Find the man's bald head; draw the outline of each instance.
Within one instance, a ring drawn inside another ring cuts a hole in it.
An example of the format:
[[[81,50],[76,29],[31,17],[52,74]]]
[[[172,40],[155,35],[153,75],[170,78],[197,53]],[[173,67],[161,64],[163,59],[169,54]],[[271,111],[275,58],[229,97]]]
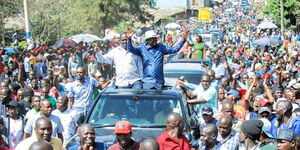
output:
[[[44,140],[40,140],[38,141],[37,141],[31,144],[31,147],[30,145],[29,150],[53,150],[53,149],[52,145],[48,142]]]
[[[156,140],[152,139],[147,139],[143,141],[140,145],[139,150],[159,150],[159,145]]]
[[[232,125],[232,118],[233,120],[232,116],[231,116],[227,114],[222,114],[220,118],[219,119],[219,123],[222,122],[222,123]]]
[[[214,136],[217,136],[218,132],[218,131],[217,127],[213,124],[208,124],[201,130],[205,133],[210,134]]]
[[[181,118],[180,114],[176,113],[172,113],[168,115],[167,120],[167,124],[177,122],[182,121],[182,116]]]
[[[180,135],[181,134],[182,134],[184,126],[182,116],[181,118],[180,114],[176,113],[172,113],[168,115],[167,120],[167,125],[166,130],[169,131],[173,130],[177,132],[177,135],[175,136],[179,137]]]
[[[222,112],[229,114],[231,114],[233,112],[234,106],[232,101],[230,100],[223,100],[222,103]]]

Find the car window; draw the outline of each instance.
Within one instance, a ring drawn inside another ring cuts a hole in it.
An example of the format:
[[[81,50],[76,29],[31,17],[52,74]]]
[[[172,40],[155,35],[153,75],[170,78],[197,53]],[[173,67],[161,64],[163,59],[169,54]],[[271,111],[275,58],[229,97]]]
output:
[[[199,72],[199,74],[193,73],[182,73],[178,72],[174,73],[168,72],[164,72],[165,81],[169,83],[173,83],[175,84],[177,79],[181,77],[182,75],[185,78],[186,82],[197,85],[200,84],[200,80],[201,76],[205,73],[200,74]]]
[[[147,96],[111,96],[102,96],[94,108],[89,118],[88,123],[96,126],[99,125],[105,125],[114,124],[120,120],[127,120],[135,126],[166,125],[166,118],[169,113],[174,112],[180,113],[182,116],[182,111],[181,106],[179,100],[172,96],[171,97]]]

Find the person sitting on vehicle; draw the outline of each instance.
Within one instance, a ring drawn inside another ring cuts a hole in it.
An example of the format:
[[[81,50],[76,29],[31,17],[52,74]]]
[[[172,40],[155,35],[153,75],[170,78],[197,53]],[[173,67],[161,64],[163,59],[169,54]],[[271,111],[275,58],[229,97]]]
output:
[[[108,148],[108,150],[123,150],[127,149],[134,150],[139,150],[139,148],[140,144],[132,139],[132,127],[130,123],[130,122],[123,120],[121,121],[119,121],[116,123],[114,132],[116,135],[116,137],[117,143],[116,143]]]
[[[154,122],[158,124],[163,124],[165,123],[165,119],[172,110],[171,104],[168,100],[167,102],[161,102],[159,106],[158,106],[160,111],[154,116]]]
[[[80,138],[80,142],[79,142],[72,146],[67,149],[68,150],[88,150],[92,149],[99,150],[105,150],[107,149],[107,145],[103,143],[95,142],[95,131],[93,127],[91,125],[87,124],[83,124],[78,127],[77,132]]]

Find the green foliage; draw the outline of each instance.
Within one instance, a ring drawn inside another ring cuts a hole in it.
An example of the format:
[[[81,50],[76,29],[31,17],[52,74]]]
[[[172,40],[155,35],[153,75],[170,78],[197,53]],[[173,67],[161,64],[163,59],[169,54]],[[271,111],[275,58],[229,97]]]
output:
[[[18,43],[18,47],[17,45],[19,51],[21,51],[26,50],[27,46],[27,45],[26,41],[22,41]]]
[[[42,43],[53,44],[56,40],[66,38],[79,33],[90,33],[99,36],[104,36],[105,29],[110,28],[114,28],[121,31],[132,25],[134,21],[145,22],[152,18],[148,13],[145,12],[144,5],[148,5],[154,1],[152,0],[28,0],[30,24],[33,38],[41,41]],[[6,3],[5,9],[10,10],[10,14],[6,13],[5,16],[9,16],[17,11],[14,10],[20,10],[19,13],[23,13],[23,0],[0,0],[0,2]],[[0,6],[3,13],[4,12],[4,7]],[[0,29],[2,27],[0,23]]]
[[[284,4],[284,25],[285,27],[289,27],[293,25],[296,26],[300,25],[299,24],[300,14],[300,2],[296,0],[283,0]],[[280,24],[280,19],[281,21],[280,15],[281,17],[280,10],[280,0],[269,0],[267,5],[264,10],[264,13],[270,16],[275,22],[275,23]]]

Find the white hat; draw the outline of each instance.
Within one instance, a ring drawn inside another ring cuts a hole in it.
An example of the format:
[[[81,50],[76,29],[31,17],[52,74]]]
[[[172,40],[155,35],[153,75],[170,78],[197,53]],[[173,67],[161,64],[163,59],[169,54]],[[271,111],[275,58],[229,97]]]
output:
[[[146,32],[145,31],[144,40],[145,42],[146,40],[152,38],[160,36],[156,34],[154,30],[150,30]]]

